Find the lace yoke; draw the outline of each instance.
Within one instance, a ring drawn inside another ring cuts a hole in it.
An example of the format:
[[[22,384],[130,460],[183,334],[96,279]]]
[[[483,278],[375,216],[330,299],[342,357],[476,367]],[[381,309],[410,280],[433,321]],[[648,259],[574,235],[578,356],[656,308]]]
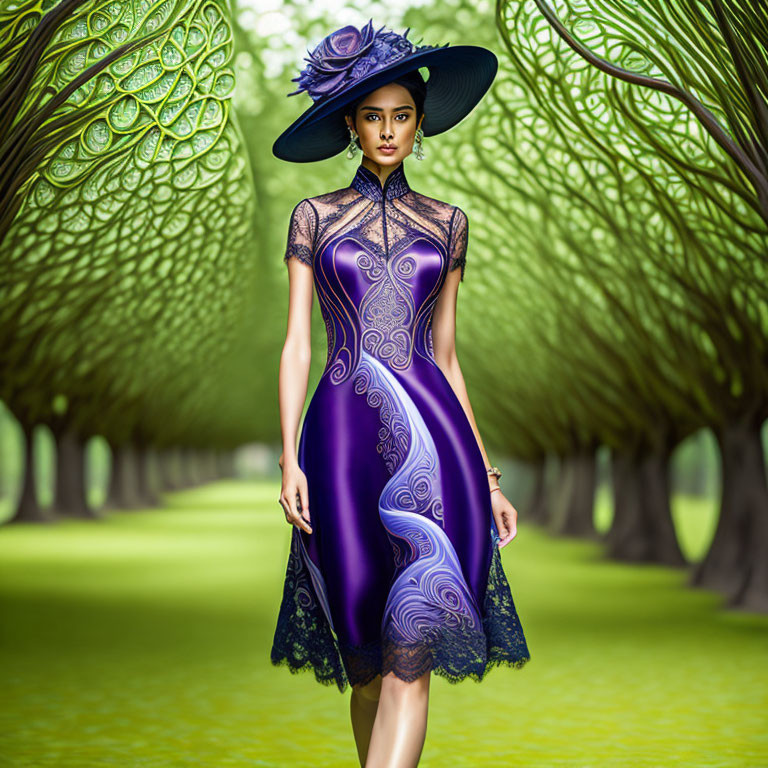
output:
[[[376,174],[360,164],[350,186],[311,198],[306,198],[297,203],[291,214],[284,261],[294,258],[312,267],[315,254],[341,234],[353,234],[377,259],[390,260],[409,247],[414,239],[426,232],[442,245],[448,261],[448,270],[461,269],[461,281],[464,277],[468,239],[468,219],[463,209],[413,191],[408,183],[402,163],[386,178],[383,188]]]

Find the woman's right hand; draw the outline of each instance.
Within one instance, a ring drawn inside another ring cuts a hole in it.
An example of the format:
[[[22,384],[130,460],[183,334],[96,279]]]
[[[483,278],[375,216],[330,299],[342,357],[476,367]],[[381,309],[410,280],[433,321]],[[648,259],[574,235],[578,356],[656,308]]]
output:
[[[308,484],[306,476],[296,462],[284,467],[281,459],[280,464],[282,471],[282,487],[279,501],[285,514],[287,522],[300,528],[309,534],[312,533],[310,514],[308,506]]]

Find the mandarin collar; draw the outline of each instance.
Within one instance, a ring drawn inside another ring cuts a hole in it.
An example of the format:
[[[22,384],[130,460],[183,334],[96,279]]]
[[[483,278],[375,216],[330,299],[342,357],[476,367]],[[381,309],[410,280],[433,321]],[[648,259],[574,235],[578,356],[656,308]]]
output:
[[[401,196],[410,190],[405,174],[403,161],[386,177],[383,188],[377,175],[362,164],[358,166],[356,173],[350,185],[363,195],[372,200],[381,201],[386,194],[386,199],[391,199]]]

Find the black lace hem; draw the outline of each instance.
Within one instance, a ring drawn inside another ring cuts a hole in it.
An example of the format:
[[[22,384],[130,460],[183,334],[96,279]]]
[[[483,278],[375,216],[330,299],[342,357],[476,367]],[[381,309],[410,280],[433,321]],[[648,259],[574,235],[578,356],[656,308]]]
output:
[[[493,551],[484,603],[482,629],[467,630],[463,629],[443,630],[428,643],[407,647],[390,643],[387,638],[362,646],[352,646],[339,641],[324,612],[303,562],[298,540],[298,532],[294,529],[283,597],[271,654],[271,661],[276,666],[286,665],[293,674],[313,670],[316,680],[325,685],[336,685],[342,693],[351,685],[366,685],[377,676],[391,672],[402,680],[412,681],[429,671],[455,684],[469,678],[480,683],[494,667],[522,668],[530,659],[530,654],[501,561],[496,531],[492,531]]]
[[[316,679],[323,684],[337,684],[342,692],[346,689],[347,680],[335,637],[319,602],[307,568],[303,560],[298,528],[293,527],[291,544],[284,586],[284,590],[271,652],[271,660],[274,665],[286,664],[293,673],[313,669]]]

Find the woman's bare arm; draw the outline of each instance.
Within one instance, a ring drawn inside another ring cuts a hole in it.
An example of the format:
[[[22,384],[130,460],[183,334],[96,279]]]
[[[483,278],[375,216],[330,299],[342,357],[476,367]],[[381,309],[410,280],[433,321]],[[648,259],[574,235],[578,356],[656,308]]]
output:
[[[297,445],[299,424],[307,393],[311,356],[311,314],[313,302],[313,271],[311,267],[294,258],[287,260],[289,276],[289,305],[286,336],[280,360],[279,375],[279,404],[283,451],[279,461],[282,470],[283,480],[280,499],[289,521],[311,534],[307,481],[298,464]],[[296,499],[298,493],[301,510]]]
[[[487,469],[491,466],[477,426],[456,351],[455,340],[457,295],[460,280],[460,269],[448,271],[445,283],[437,300],[433,316],[432,335],[434,359],[448,380],[461,403],[473,430]],[[490,487],[494,487],[498,484],[495,477],[489,476]]]
[[[443,372],[462,405],[473,431],[487,469],[491,467],[475,418],[456,351],[455,339],[457,298],[461,272],[458,268],[448,272],[433,313],[432,332],[433,352],[435,361]],[[516,534],[516,524],[517,512],[500,490],[492,494],[494,516],[501,538],[500,547],[505,546]],[[489,490],[500,487],[496,476],[488,475]]]

